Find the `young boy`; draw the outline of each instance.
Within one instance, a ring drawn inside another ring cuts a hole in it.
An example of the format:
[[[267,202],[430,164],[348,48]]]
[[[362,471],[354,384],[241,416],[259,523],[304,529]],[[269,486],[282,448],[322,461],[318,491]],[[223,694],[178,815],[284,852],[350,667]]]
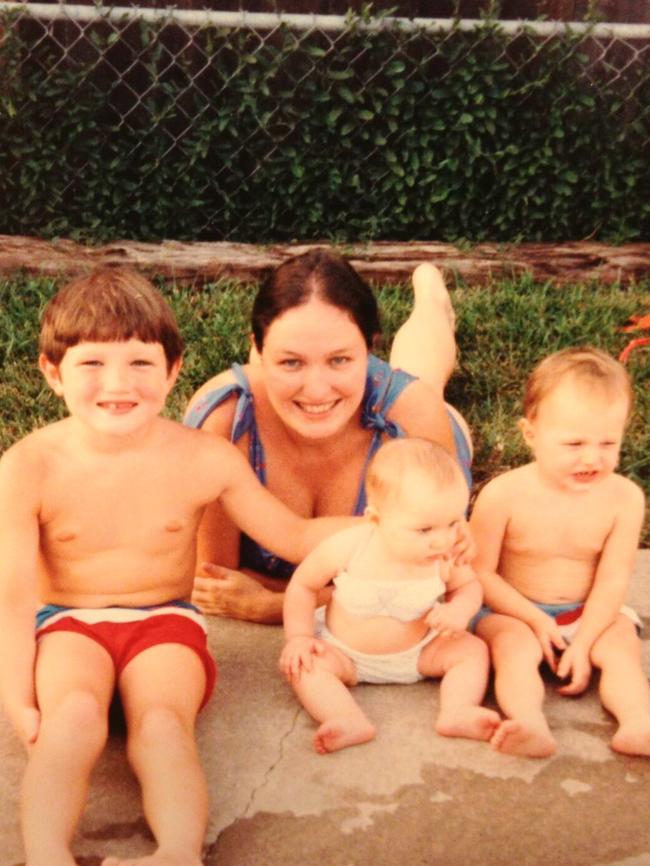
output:
[[[563,695],[579,695],[588,685],[593,664],[601,670],[600,695],[603,704],[619,725],[610,745],[620,752],[650,756],[650,689],[641,664],[638,616],[623,604],[634,564],[644,512],[644,497],[637,485],[614,472],[634,395],[625,368],[606,354],[590,347],[564,350],[544,359],[528,378],[520,429],[535,461],[496,477],[479,493],[470,522],[479,551],[475,566],[483,584],[486,607],[479,614],[476,633],[489,644],[495,669],[496,697],[507,719],[498,728],[491,743],[500,751],[533,757],[548,757],[557,747],[542,710],[545,689],[538,668],[543,659],[564,683],[558,690]]]
[[[435,728],[440,735],[490,740],[501,720],[496,712],[480,706],[487,684],[489,662],[486,644],[464,630],[481,603],[481,588],[471,567],[457,565],[450,556],[467,508],[468,488],[458,464],[442,447],[420,438],[392,440],[381,446],[370,465],[367,476],[367,522],[326,539],[296,570],[287,589],[284,605],[285,644],[279,666],[310,715],[320,723],[315,736],[316,751],[326,753],[373,739],[376,730],[347,689],[359,682],[384,683],[412,683],[427,677],[441,677],[440,709]],[[333,578],[335,588],[329,605],[316,611],[316,633],[313,621],[318,591]]]
[[[84,804],[90,773],[107,739],[107,711],[115,687],[119,688],[128,729],[127,754],[142,788],[144,811],[159,847],[146,864],[199,866],[208,808],[207,786],[198,759],[193,730],[197,712],[208,700],[216,675],[201,614],[188,603],[195,571],[195,533],[205,505],[218,498],[244,531],[291,560],[303,557],[331,521],[305,521],[292,514],[259,484],[243,456],[229,443],[158,416],[181,368],[182,341],[171,310],[149,282],[132,271],[100,271],[67,284],[48,305],[42,319],[39,365],[50,387],[67,402],[69,417],[33,432],[7,451],[0,462],[0,686],[5,709],[29,754],[22,795],[22,828],[28,866],[73,866],[70,843]],[[107,866],[124,862],[108,857]],[[34,615],[40,603],[35,634]]]

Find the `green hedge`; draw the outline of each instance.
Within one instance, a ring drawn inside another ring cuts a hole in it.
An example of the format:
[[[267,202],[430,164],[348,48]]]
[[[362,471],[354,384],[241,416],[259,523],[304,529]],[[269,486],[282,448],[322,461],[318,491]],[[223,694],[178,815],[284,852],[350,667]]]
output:
[[[191,41],[174,26],[130,24],[119,38],[109,23],[92,24],[81,43],[75,25],[57,24],[45,39],[40,25],[4,16],[0,25],[0,232],[107,239],[224,239],[259,242],[330,238],[340,241],[366,239],[502,240],[647,239],[650,234],[650,80],[642,62],[630,63],[612,84],[602,81],[593,86],[584,74],[590,42],[572,35],[542,43],[528,34],[506,37],[495,21],[485,20],[478,31],[431,36],[390,29],[362,33],[353,22],[344,35],[296,34],[283,27],[265,40],[244,30],[203,29]]]

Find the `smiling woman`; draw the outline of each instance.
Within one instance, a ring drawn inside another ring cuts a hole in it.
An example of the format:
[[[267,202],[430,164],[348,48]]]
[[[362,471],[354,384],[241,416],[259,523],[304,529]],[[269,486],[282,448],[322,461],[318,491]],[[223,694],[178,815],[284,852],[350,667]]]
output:
[[[296,513],[303,515],[361,515],[365,508],[364,478],[368,462],[385,437],[419,436],[437,441],[457,456],[468,481],[471,452],[468,427],[458,413],[444,402],[444,387],[456,361],[451,303],[437,268],[423,264],[414,272],[415,310],[395,338],[390,366],[369,353],[379,332],[379,316],[373,292],[344,258],[319,249],[284,262],[263,284],[254,303],[252,318],[254,345],[249,365],[236,365],[207,382],[192,399],[185,423],[232,440],[245,454],[261,481]],[[263,622],[281,622],[284,589],[294,567],[242,536],[216,503],[207,510],[200,529],[194,601],[208,613]]]

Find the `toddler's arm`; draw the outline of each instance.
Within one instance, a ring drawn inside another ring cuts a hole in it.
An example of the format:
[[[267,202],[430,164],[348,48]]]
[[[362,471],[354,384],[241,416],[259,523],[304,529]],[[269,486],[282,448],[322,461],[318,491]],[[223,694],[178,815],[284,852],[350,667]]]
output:
[[[38,515],[40,498],[38,488],[39,474],[31,461],[23,459],[24,446],[13,446],[0,461],[0,692],[6,712],[22,741],[27,744],[35,742],[38,734],[39,718],[35,694],[34,671],[36,651],[35,628],[35,615],[37,607],[37,564],[39,545],[39,528]]]
[[[482,598],[482,589],[474,571],[470,566],[455,566],[451,568],[444,603],[436,605],[426,617],[427,624],[441,636],[450,636],[466,630],[470,620],[480,607]]]
[[[313,654],[321,651],[322,643],[314,638],[314,615],[319,592],[348,561],[359,530],[353,528],[336,534],[322,542],[298,567],[291,578],[284,596],[283,615],[285,643],[280,659],[280,669],[289,681],[294,681],[299,677],[302,667],[310,671]]]
[[[593,584],[585,603],[578,630],[569,647],[562,655],[557,668],[558,677],[570,678],[569,684],[558,689],[561,693],[570,695],[580,693],[588,684],[591,671],[590,653],[594,643],[606,628],[614,622],[624,601],[634,567],[645,508],[644,496],[640,488],[628,479],[619,478],[620,490],[614,524],[606,540],[597,566]]]
[[[510,515],[510,498],[505,476],[499,476],[483,488],[477,497],[470,521],[470,526],[477,544],[477,555],[473,563],[483,588],[484,603],[496,612],[516,618],[526,623],[532,630],[539,641],[545,658],[551,669],[555,670],[557,665],[555,649],[563,650],[567,647],[554,619],[543,612],[498,574],[502,548]]]

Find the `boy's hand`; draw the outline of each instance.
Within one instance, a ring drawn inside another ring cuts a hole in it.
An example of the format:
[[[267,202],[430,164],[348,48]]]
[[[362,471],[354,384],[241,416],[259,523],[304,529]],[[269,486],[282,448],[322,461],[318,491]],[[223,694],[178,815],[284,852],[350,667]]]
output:
[[[313,667],[313,657],[324,652],[324,642],[312,636],[301,635],[288,639],[281,653],[279,664],[280,669],[287,680],[291,683],[297,682],[303,669],[309,672]]]
[[[538,611],[539,616],[536,617],[528,623],[540,643],[544,657],[552,671],[557,672],[557,661],[556,650],[564,652],[567,648],[566,642],[562,636],[555,619],[542,611]]]
[[[457,534],[457,538],[447,558],[450,559],[458,565],[470,565],[476,555],[477,549],[467,521],[463,519],[458,523]]]
[[[441,637],[449,637],[460,634],[466,630],[468,624],[468,620],[466,615],[452,603],[439,603],[426,615],[425,620],[426,624]]]
[[[558,692],[563,695],[576,695],[582,693],[587,687],[591,678],[592,667],[589,657],[589,652],[580,647],[578,643],[572,643],[562,655],[557,666],[556,675],[561,679],[570,679],[569,683],[558,688]]]
[[[273,596],[272,592],[263,586],[255,579],[239,571],[210,563],[202,563],[201,569],[210,576],[197,575],[194,580],[192,602],[206,614],[245,620],[255,619],[255,612],[262,607],[267,596]]]

